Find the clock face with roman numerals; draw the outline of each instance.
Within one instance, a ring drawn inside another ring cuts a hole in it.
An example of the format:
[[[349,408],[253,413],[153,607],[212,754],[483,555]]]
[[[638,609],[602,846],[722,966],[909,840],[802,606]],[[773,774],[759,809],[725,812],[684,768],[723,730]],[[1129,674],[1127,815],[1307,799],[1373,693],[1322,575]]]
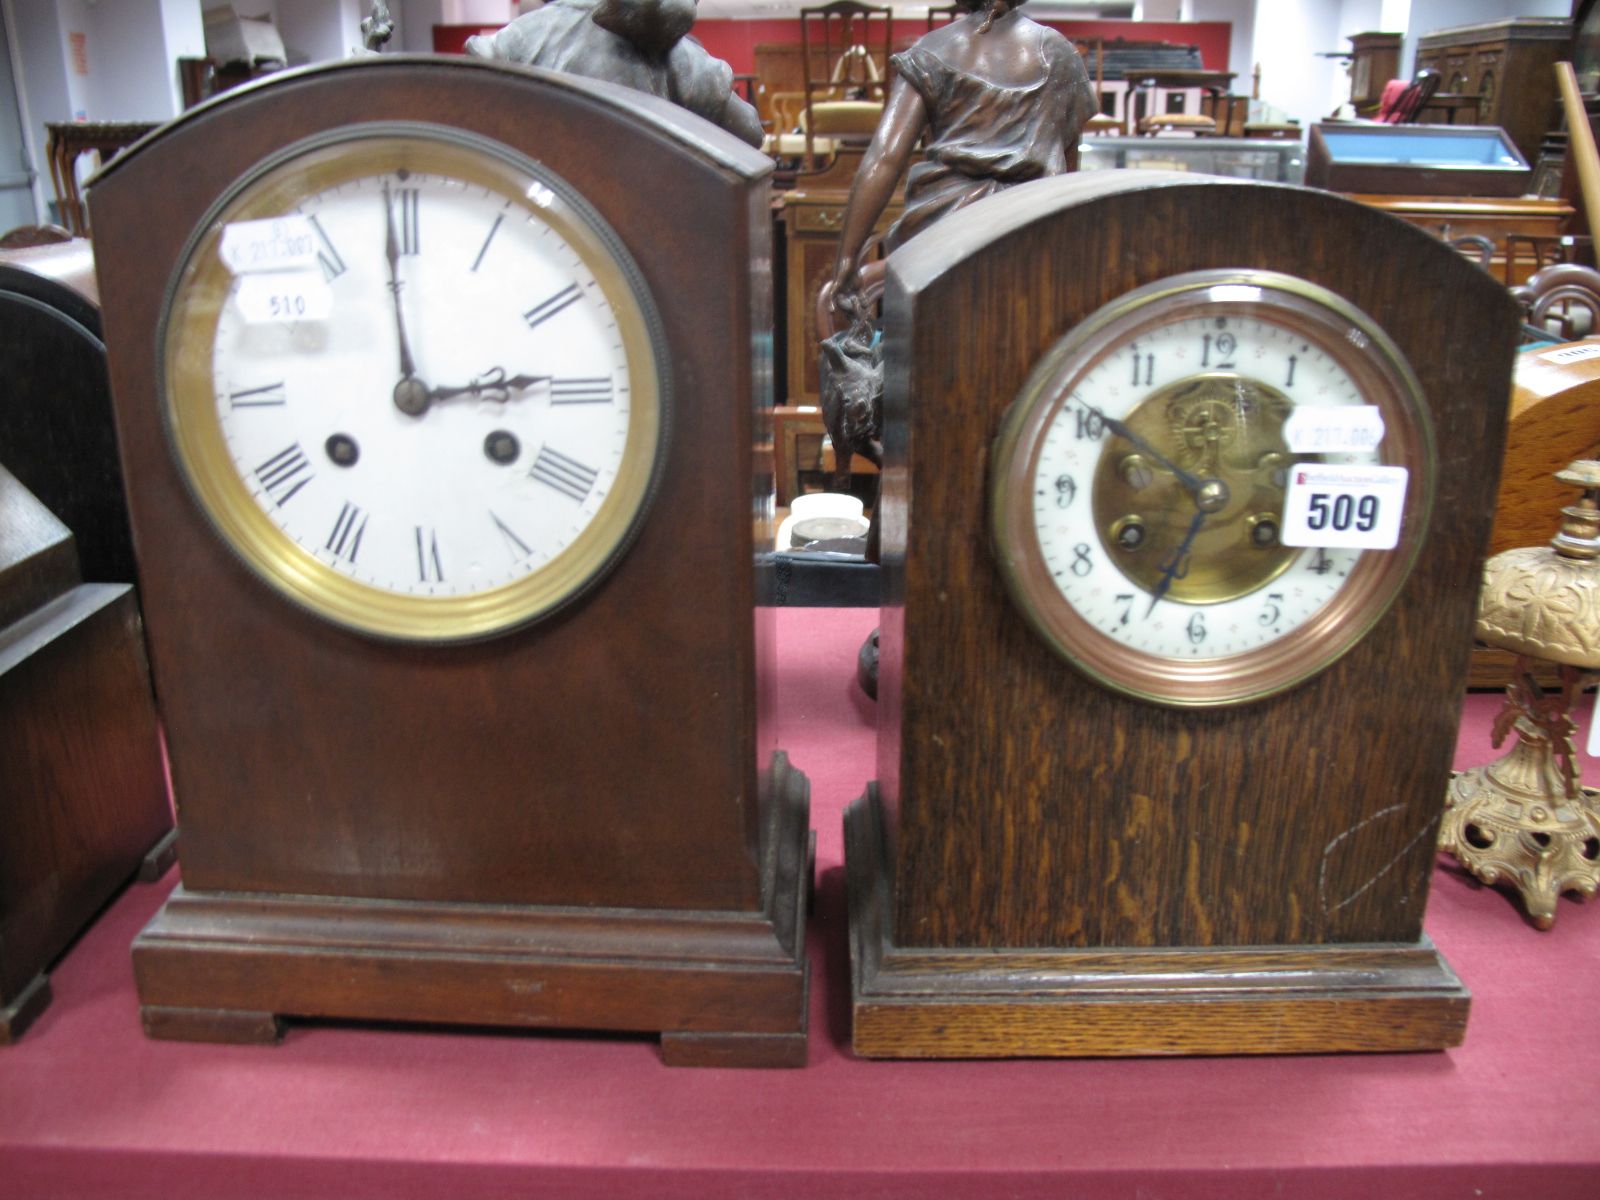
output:
[[[1383,332],[1343,299],[1298,279],[1272,273],[1210,271],[1160,281],[1116,301],[1065,336],[1046,357],[1009,413],[996,449],[990,513],[1003,576],[1029,622],[1058,653],[1107,685],[1140,698],[1176,705],[1219,705],[1259,699],[1306,679],[1350,649],[1385,611],[1414,561],[1433,494],[1433,434],[1411,370]]]
[[[196,234],[172,285],[164,326],[162,367],[173,447],[192,489],[220,534],[262,578],[294,601],[341,625],[380,636],[438,642],[487,636],[545,615],[593,584],[625,549],[648,501],[665,440],[666,417],[653,308],[620,244],[583,200],[551,173],[492,144],[426,126],[353,126],[276,156],[231,193]]]

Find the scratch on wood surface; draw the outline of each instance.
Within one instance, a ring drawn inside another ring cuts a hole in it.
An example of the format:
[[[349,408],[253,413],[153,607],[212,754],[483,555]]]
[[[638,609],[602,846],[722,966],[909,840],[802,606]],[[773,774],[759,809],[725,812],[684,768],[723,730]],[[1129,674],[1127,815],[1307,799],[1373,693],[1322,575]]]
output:
[[[1350,904],[1371,888],[1409,854],[1418,841],[1429,834],[1433,828],[1433,821],[1426,822],[1422,829],[1408,840],[1400,850],[1363,884],[1336,904],[1329,905],[1327,897],[1329,859],[1340,844],[1379,820],[1405,810],[1409,805],[1396,804],[1380,810],[1333,838],[1324,848],[1319,875],[1319,899],[1325,916],[1331,915]]]

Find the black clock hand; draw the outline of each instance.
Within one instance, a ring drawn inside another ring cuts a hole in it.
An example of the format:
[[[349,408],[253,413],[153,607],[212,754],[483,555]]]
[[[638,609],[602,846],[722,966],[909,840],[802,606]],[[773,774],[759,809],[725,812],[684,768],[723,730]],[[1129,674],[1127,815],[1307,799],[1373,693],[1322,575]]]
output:
[[[1176,579],[1185,577],[1188,570],[1188,555],[1193,542],[1208,514],[1205,509],[1196,512],[1181,543],[1175,548],[1171,555],[1161,566],[1161,578],[1152,595],[1151,603],[1146,615],[1148,617]]]
[[[463,386],[438,386],[427,390],[426,397],[431,402],[441,401],[464,395],[500,402],[507,401],[513,391],[520,391],[542,382],[547,382],[554,377],[546,375],[519,374],[514,376],[508,376],[503,368],[496,366]]]
[[[1114,434],[1128,441],[1139,451],[1147,456],[1159,466],[1173,474],[1184,487],[1193,494],[1198,494],[1202,481],[1191,473],[1178,466],[1160,453],[1148,442],[1120,420],[1112,418],[1096,407],[1074,399],[1090,417],[1097,418]]]
[[[386,255],[389,277],[388,287],[392,294],[394,312],[399,344],[400,366],[403,379],[410,379],[417,373],[406,333],[400,296],[402,288],[398,271],[399,247],[395,229],[390,191],[386,182],[383,190],[386,224]]]

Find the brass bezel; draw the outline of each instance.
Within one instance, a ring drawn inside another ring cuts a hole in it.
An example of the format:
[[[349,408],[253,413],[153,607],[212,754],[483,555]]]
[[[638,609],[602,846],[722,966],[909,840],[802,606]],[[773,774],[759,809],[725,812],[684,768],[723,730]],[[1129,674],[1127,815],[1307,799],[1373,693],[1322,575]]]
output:
[[[1039,362],[1003,419],[992,457],[989,501],[990,529],[999,568],[1018,610],[1055,653],[1104,686],[1135,698],[1174,707],[1219,707],[1256,701],[1292,688],[1323,670],[1358,643],[1388,609],[1414,565],[1429,525],[1436,484],[1436,446],[1431,416],[1418,381],[1397,346],[1369,316],[1329,290],[1281,272],[1209,269],[1175,276],[1141,287],[1106,305],[1061,338]],[[1408,468],[1410,478],[1399,543],[1392,551],[1364,551],[1345,584],[1313,617],[1272,643],[1238,654],[1194,661],[1145,653],[1108,637],[1079,615],[1054,584],[1039,543],[1033,517],[1033,481],[1045,433],[1062,410],[1078,380],[1117,348],[1148,329],[1193,315],[1223,315],[1246,317],[1258,313],[1305,336],[1341,363],[1368,401],[1381,409],[1386,428],[1379,461]],[[1240,292],[1219,300],[1210,294],[1217,287],[1257,290],[1253,299]]]
[[[266,159],[219,199],[192,235],[167,290],[157,337],[157,372],[169,445],[190,491],[220,537],[256,575],[291,602],[344,628],[377,637],[412,642],[459,642],[489,637],[550,615],[596,584],[624,553],[636,533],[656,487],[670,431],[670,402],[660,321],[637,268],[603,218],[572,188],[546,168],[500,144],[458,129],[409,121],[350,125],[303,140]],[[594,276],[616,316],[630,373],[630,410],[626,448],[613,485],[593,520],[563,552],[519,580],[474,594],[437,597],[401,594],[369,586],[325,564],[294,542],[259,506],[227,450],[216,407],[212,359],[218,323],[233,277],[217,253],[222,229],[227,222],[281,215],[303,198],[349,180],[403,169],[455,178],[496,192],[546,221],[574,250]]]

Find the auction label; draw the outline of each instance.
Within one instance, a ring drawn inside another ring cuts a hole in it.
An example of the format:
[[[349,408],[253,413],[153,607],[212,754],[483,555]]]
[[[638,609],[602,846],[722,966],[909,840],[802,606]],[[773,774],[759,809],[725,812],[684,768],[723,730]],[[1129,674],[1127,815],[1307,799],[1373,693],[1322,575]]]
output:
[[[333,295],[331,289],[318,271],[299,271],[246,276],[238,281],[234,302],[246,323],[252,325],[324,320],[331,316],[333,308]]]
[[[1382,441],[1385,428],[1380,408],[1373,405],[1297,405],[1282,427],[1290,452],[1319,454],[1366,453],[1374,451]]]
[[[1409,472],[1405,467],[1322,463],[1298,463],[1290,468],[1283,516],[1281,540],[1287,546],[1359,549],[1391,549],[1398,543]]]
[[[300,214],[290,214],[283,217],[230,223],[224,227],[219,252],[224,262],[234,274],[310,269],[317,265],[315,232],[309,218]]]

